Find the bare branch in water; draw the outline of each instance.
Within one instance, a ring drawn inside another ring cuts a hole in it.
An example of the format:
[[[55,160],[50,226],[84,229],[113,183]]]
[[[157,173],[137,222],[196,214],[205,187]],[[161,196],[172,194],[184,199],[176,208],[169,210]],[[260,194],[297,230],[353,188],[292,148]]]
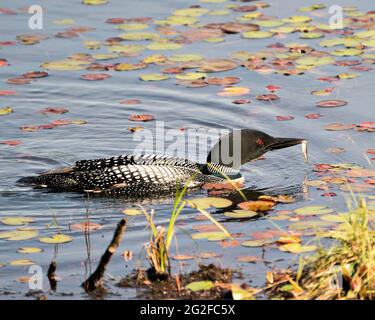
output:
[[[96,289],[101,286],[103,277],[105,272],[105,270],[112,257],[119,245],[122,239],[122,237],[126,227],[126,219],[122,219],[118,224],[116,229],[112,240],[106,250],[102,256],[100,261],[96,269],[89,278],[82,283],[82,285],[86,292],[90,292]]]

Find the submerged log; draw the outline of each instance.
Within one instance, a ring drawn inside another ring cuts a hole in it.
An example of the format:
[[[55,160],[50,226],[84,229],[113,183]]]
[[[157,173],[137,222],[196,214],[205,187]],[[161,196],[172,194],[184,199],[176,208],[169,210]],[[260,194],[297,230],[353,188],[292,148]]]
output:
[[[118,224],[114,234],[113,238],[110,243],[106,250],[102,256],[98,265],[96,269],[87,280],[82,283],[82,287],[84,288],[87,293],[93,291],[102,285],[102,280],[107,266],[120,243],[124,232],[126,227],[126,219],[122,219]]]

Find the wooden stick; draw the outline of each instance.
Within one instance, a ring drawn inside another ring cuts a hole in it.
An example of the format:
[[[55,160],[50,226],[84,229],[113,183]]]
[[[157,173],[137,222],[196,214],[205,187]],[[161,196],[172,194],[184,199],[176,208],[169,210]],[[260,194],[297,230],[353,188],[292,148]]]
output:
[[[124,232],[126,227],[126,219],[122,219],[118,224],[116,229],[112,240],[106,250],[102,256],[100,261],[95,271],[91,275],[88,279],[83,282],[82,285],[86,292],[90,292],[96,289],[101,286],[103,277],[107,266],[120,243]]]

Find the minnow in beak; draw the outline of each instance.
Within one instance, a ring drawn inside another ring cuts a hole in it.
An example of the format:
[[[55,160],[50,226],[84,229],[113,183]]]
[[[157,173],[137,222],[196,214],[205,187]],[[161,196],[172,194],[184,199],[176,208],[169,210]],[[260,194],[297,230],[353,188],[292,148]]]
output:
[[[271,144],[266,147],[268,151],[280,149],[290,147],[301,143],[304,159],[306,163],[308,162],[307,145],[307,140],[303,139],[291,138],[274,138],[274,139],[271,143]]]

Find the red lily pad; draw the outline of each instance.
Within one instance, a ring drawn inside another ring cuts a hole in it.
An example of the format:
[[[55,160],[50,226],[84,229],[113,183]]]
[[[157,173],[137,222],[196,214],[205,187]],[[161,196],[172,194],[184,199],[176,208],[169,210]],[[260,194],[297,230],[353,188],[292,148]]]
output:
[[[69,110],[67,108],[53,107],[48,107],[39,111],[39,113],[48,115],[49,114],[63,114],[68,112]]]
[[[22,143],[20,140],[7,140],[3,141],[0,141],[0,144],[4,144],[10,146],[16,146]]]
[[[240,105],[244,104],[248,104],[252,102],[251,101],[247,99],[237,99],[231,102],[234,104]]]
[[[277,91],[282,88],[279,86],[273,85],[269,85],[265,87],[267,88],[266,89],[272,93]]]
[[[309,114],[306,114],[304,117],[308,119],[318,119],[322,117],[322,115],[317,113],[313,113]]]
[[[234,61],[227,59],[206,59],[198,62],[199,64],[199,71],[202,72],[219,72],[228,71],[238,67],[238,64]]]
[[[57,124],[56,125],[51,123],[52,124],[50,124],[41,125],[37,126],[38,131],[40,129],[53,129]],[[59,119],[58,121],[60,121]]]
[[[55,37],[60,38],[73,38],[78,37],[78,33],[73,31],[66,31],[62,32],[57,32],[59,33],[55,34]]]
[[[86,232],[90,231],[94,231],[102,229],[102,225],[95,223],[87,221],[88,222],[77,223],[72,225],[71,227],[73,230]]]
[[[0,46],[11,46],[16,44],[16,42],[14,41],[0,41]]]
[[[73,123],[69,120],[54,120],[50,123],[54,126],[60,126],[69,125]]]
[[[127,118],[131,121],[144,122],[155,120],[155,116],[148,114],[134,114],[130,116]]]
[[[7,82],[9,84],[22,85],[31,83],[31,80],[26,78],[20,77],[14,77],[16,78],[11,78],[7,79],[6,83]]]
[[[111,75],[102,73],[98,73],[96,74],[89,74],[81,75],[81,79],[89,81],[96,81],[103,80],[107,79],[111,77]]]
[[[136,105],[141,103],[141,101],[137,99],[127,99],[120,101],[120,104],[131,105]]]
[[[339,60],[334,63],[334,64],[338,66],[355,66],[361,64],[361,61],[359,60]]]
[[[4,67],[8,66],[7,60],[5,59],[0,59],[0,67]]]
[[[256,99],[262,101],[271,101],[280,99],[280,97],[278,95],[274,94],[263,94],[265,95],[260,95],[256,96]]]
[[[33,71],[31,72],[27,72],[22,75],[24,78],[29,79],[33,79],[47,77],[49,75],[48,72],[42,71]]]
[[[332,197],[337,196],[337,194],[333,192],[326,192],[328,193],[324,193],[320,196],[328,197]]]
[[[325,126],[324,127],[325,130],[332,131],[341,131],[354,129],[357,126],[354,124],[348,124],[336,123],[332,123]]]
[[[277,116],[275,117],[277,121],[287,121],[295,119],[295,117],[293,116]]]
[[[237,6],[232,9],[233,10],[237,12],[252,12],[257,10],[257,6],[253,5],[247,5],[245,6]]]
[[[369,121],[371,122],[362,122],[357,126],[364,128],[371,129],[375,129],[375,122]]]
[[[335,76],[328,76],[326,77],[320,77],[316,80],[325,81],[323,82],[328,82],[333,83],[331,82],[339,81],[339,78]]]
[[[123,24],[125,22],[125,18],[108,18],[105,22],[109,24]]]
[[[0,90],[0,96],[6,96],[15,95],[17,92],[14,90]]]
[[[348,104],[348,102],[343,100],[324,100],[320,101],[316,104],[318,107],[329,108],[340,107],[344,106]]]
[[[355,71],[365,72],[373,70],[373,68],[368,66],[355,66],[348,69]]]

